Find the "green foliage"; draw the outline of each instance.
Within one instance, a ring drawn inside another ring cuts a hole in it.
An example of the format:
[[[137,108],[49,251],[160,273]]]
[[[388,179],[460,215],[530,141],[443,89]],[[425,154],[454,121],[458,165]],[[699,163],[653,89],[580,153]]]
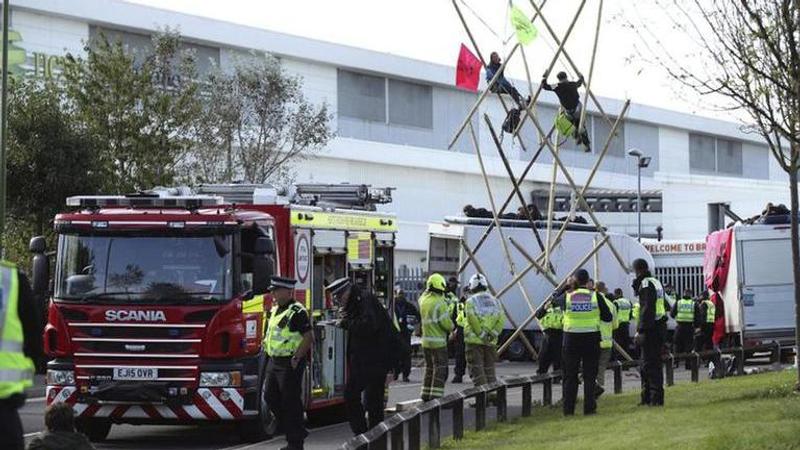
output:
[[[94,139],[77,121],[75,115],[66,104],[62,90],[52,82],[32,79],[22,79],[11,84],[9,93],[8,152],[7,168],[9,180],[8,187],[8,214],[13,218],[31,223],[33,230],[38,234],[42,234],[48,223],[57,212],[63,208],[65,197],[96,190],[100,182],[97,150]]]
[[[189,52],[181,51],[179,34],[167,30],[154,35],[150,52],[140,61],[118,41],[112,42],[101,34],[86,45],[86,58],[67,54],[64,65],[64,86],[70,102],[74,105],[78,120],[98,143],[105,174],[102,187],[104,192],[124,193],[173,183],[177,167],[191,147],[193,131],[201,109],[194,59]]]
[[[444,442],[443,449],[520,449],[537,448],[560,449],[591,448],[617,448],[750,449],[754,448],[775,449],[798,448],[797,433],[800,429],[800,395],[792,392],[792,371],[708,381],[697,384],[686,383],[667,389],[665,408],[638,407],[639,392],[603,396],[599,402],[597,416],[564,418],[559,407],[537,408],[531,418],[514,420],[507,424],[495,426],[486,432],[468,433],[464,440]]]

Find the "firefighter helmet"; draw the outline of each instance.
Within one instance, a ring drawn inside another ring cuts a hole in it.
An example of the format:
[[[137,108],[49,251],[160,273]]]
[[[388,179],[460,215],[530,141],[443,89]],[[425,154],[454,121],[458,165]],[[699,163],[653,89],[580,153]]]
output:
[[[430,275],[427,281],[426,286],[427,288],[432,290],[444,292],[446,289],[446,282],[444,277],[441,274],[435,273]]]

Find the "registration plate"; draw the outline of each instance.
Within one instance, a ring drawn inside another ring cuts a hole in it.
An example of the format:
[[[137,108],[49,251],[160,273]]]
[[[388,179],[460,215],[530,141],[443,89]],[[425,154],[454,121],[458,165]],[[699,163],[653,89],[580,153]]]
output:
[[[154,380],[158,378],[158,368],[138,367],[126,367],[124,368],[114,368],[114,374],[113,378],[116,380]]]

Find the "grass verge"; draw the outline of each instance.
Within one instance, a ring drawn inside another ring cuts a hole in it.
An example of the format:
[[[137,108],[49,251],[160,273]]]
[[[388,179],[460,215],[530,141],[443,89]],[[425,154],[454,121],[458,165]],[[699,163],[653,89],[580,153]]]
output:
[[[695,449],[800,449],[800,395],[793,393],[796,374],[792,371],[780,372],[677,385],[666,389],[666,406],[662,408],[638,407],[639,393],[634,392],[617,395],[605,395],[598,401],[598,415],[585,417],[579,415],[569,418],[562,417],[560,406],[535,408],[532,417],[515,419],[505,424],[491,426],[487,431],[467,433],[463,440],[447,440],[442,447],[446,449],[473,449],[514,450],[544,448],[549,449],[610,449],[623,448],[648,449],[652,448]],[[579,404],[575,413],[580,414],[583,407]]]

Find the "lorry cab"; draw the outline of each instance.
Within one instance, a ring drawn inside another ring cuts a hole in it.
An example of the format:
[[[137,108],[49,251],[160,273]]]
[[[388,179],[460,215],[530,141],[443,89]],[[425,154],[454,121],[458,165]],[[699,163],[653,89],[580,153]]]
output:
[[[264,400],[266,356],[263,350],[264,327],[272,302],[266,290],[272,274],[297,278],[296,300],[306,307],[317,335],[302,389],[308,412],[343,404],[343,390],[346,376],[344,332],[330,325],[337,309],[324,294],[324,286],[338,277],[349,276],[375,291],[388,305],[391,300],[396,220],[392,214],[330,206],[324,202],[305,202],[296,193],[293,198],[277,195],[276,190],[239,185],[205,186],[220,192],[197,194],[182,188],[163,189],[128,196],[82,196],[66,199],[70,210],[55,217],[57,244],[47,322],[44,333],[45,351],[52,358],[47,369],[47,403],[67,402],[75,409],[78,427],[94,441],[104,440],[113,423],[149,424],[235,422],[243,441],[265,440],[272,420]],[[47,286],[50,275],[43,239],[35,237],[33,285]],[[307,186],[319,200],[330,190]]]

